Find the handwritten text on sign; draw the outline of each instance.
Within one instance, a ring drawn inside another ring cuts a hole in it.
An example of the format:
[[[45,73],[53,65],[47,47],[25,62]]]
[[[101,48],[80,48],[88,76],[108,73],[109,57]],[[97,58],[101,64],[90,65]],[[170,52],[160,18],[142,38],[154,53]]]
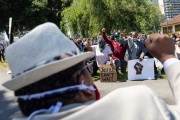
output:
[[[115,67],[113,67],[109,65],[101,65],[100,68],[100,81],[103,82],[113,82],[117,81],[117,76],[116,72]]]

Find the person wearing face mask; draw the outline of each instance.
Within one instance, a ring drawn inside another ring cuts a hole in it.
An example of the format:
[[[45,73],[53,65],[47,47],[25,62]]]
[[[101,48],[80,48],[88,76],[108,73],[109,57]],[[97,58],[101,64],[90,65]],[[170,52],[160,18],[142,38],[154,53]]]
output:
[[[99,38],[98,41],[98,45],[94,45],[90,46],[90,40],[87,41],[86,48],[91,51],[94,51],[95,52],[95,56],[97,64],[97,65],[99,68],[101,64],[111,64],[112,66],[113,62],[112,57],[112,52],[109,46],[106,44],[104,39],[103,38]]]
[[[175,47],[175,51],[178,59],[180,59],[180,37],[178,37],[176,38]]]
[[[142,85],[120,88],[113,91],[101,99],[98,90],[94,84],[92,78],[87,70],[88,66],[85,66],[84,61],[85,60],[94,56],[93,52],[80,53],[80,52],[76,45],[67,38],[54,23],[46,23],[37,27],[6,49],[6,55],[9,66],[12,72],[12,78],[4,83],[3,86],[13,91],[14,92],[21,111],[23,115],[13,119],[16,120],[179,120],[180,118],[180,93],[180,75],[179,77],[180,72],[177,68],[180,66],[180,62],[174,55],[174,51],[175,49],[173,41],[168,36],[156,34],[149,35],[145,41],[146,49],[163,64],[167,77],[167,79],[175,99],[175,105],[167,105],[153,90],[146,86]]]
[[[118,32],[118,31],[115,27],[112,34],[110,37],[111,40],[115,40],[115,36],[118,34],[120,34],[120,32]]]
[[[123,44],[122,45],[119,37],[119,33],[117,32],[114,33],[115,40],[109,40],[106,35],[105,33],[106,31],[104,27],[102,30],[102,36],[107,44],[109,44],[109,46],[110,46],[113,53],[112,55],[113,63],[114,63],[116,67],[116,71],[118,75],[119,73],[119,71],[118,71],[121,64],[121,61],[124,61],[125,50],[126,50],[124,45]],[[126,72],[126,70],[122,70],[124,71],[120,71],[122,72]]]
[[[76,44],[80,51],[83,52],[84,52],[84,46],[81,38],[77,40]]]
[[[10,69],[12,73],[12,78],[4,83],[3,82],[3,86],[13,91],[17,99],[22,116],[19,118],[15,118],[15,120],[53,120],[64,119],[69,116],[83,109],[87,106],[91,104],[100,99],[100,95],[96,87],[88,70],[88,66],[85,63],[86,59],[94,57],[94,52],[81,53],[77,46],[64,35],[55,24],[51,23],[46,23],[41,25],[40,25],[35,28],[19,40],[13,44],[7,47],[6,51],[6,55]],[[38,46],[37,42],[42,45]]]

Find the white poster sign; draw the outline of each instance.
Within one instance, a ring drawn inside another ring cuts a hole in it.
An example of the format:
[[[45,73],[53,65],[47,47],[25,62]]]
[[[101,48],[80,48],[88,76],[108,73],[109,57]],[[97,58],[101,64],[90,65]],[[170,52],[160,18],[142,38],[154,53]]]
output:
[[[151,59],[142,59],[144,60],[140,62],[139,59],[132,60],[128,61],[128,80],[144,80],[151,79],[155,79],[154,76],[154,60],[153,58]]]

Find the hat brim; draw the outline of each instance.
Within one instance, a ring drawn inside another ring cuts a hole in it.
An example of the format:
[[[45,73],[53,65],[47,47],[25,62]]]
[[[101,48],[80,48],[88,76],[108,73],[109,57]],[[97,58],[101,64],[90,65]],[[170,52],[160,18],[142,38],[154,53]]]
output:
[[[52,75],[56,73],[60,72],[73,66],[89,58],[95,57],[94,56],[94,52],[87,52],[74,56],[72,56],[72,57],[57,61],[47,64],[44,65],[39,67],[26,72],[9,80],[2,84],[5,87],[9,89],[14,91],[31,84],[41,80],[42,79]]]

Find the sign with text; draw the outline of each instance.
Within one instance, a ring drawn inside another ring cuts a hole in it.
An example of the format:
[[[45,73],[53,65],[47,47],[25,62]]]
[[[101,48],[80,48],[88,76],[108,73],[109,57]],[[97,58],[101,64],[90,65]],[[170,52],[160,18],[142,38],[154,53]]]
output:
[[[117,75],[115,67],[116,66],[112,66],[108,64],[106,65],[100,65],[100,81],[103,82],[116,82],[117,80]]]
[[[128,80],[140,80],[151,79],[155,79],[154,76],[154,59],[142,59],[144,60],[140,62],[139,59],[134,59],[136,60],[132,60],[128,61]]]

